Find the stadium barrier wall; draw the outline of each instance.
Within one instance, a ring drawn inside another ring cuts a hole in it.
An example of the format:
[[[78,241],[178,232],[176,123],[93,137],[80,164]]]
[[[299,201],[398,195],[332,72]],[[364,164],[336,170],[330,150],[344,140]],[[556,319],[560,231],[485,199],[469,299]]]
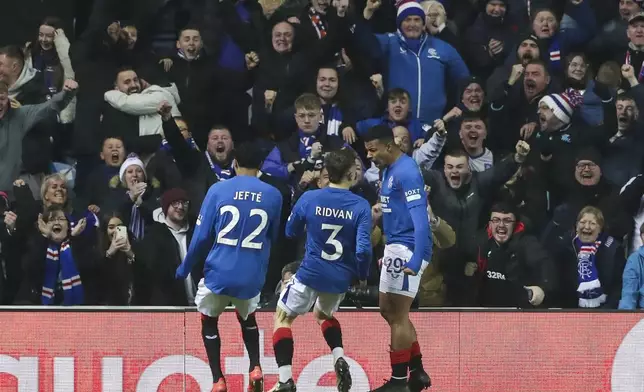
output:
[[[551,391],[572,392],[644,392],[644,313],[602,313],[463,311],[428,311],[412,313],[423,352],[425,366],[432,376],[435,392]],[[129,308],[120,310],[95,308],[47,310],[43,308],[18,310],[0,309],[0,392],[145,392],[210,391],[212,382],[201,339],[199,315],[192,308],[135,309]],[[380,384],[390,373],[388,353],[389,329],[376,311],[345,311],[336,315],[342,325],[345,351],[348,356],[354,382],[353,391],[364,392]],[[317,325],[310,314],[297,320],[294,326],[295,354],[293,369],[299,392],[335,392],[331,356]],[[222,339],[222,366],[231,392],[245,392],[247,384],[248,360],[240,334],[240,328],[233,312],[221,315],[219,328]],[[277,369],[272,349],[272,312],[259,312],[257,317],[260,330],[261,360],[268,390],[277,380]]]

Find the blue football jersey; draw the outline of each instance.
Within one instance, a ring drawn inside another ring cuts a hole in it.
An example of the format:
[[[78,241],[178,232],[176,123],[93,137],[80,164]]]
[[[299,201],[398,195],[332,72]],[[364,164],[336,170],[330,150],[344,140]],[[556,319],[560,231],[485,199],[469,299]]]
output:
[[[308,191],[301,196],[294,207],[286,225],[286,235],[291,238],[301,235],[306,231],[306,248],[304,257],[296,275],[299,281],[317,291],[329,293],[345,293],[354,279],[366,280],[371,262],[371,232],[372,222],[370,205],[365,199],[345,189],[328,187],[320,190]]]
[[[380,199],[383,215],[383,229],[387,244],[401,244],[414,251],[411,263],[415,269],[420,266],[421,260],[429,261],[431,249],[431,234],[426,212],[427,200],[423,179],[420,169],[412,158],[404,154],[391,165],[384,170],[380,194]],[[423,237],[419,238],[417,232],[421,227],[415,228],[413,218],[417,218],[418,225],[422,227]],[[414,209],[417,216],[412,217],[411,209]],[[422,244],[416,243],[422,239]],[[417,250],[421,250],[420,255]]]
[[[214,293],[241,299],[250,299],[259,294],[265,281],[271,247],[279,233],[282,199],[280,192],[274,187],[254,177],[246,176],[238,176],[229,180],[214,184],[209,190],[204,200],[191,243],[185,259],[177,271],[177,277],[186,277],[198,260],[205,258],[204,281],[206,287]]]

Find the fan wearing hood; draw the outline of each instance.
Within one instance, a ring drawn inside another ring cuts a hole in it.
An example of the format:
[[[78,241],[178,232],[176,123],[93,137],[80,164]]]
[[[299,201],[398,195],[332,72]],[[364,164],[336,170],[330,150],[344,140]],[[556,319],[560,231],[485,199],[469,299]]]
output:
[[[481,11],[474,24],[466,30],[465,36],[467,44],[464,53],[472,72],[483,79],[489,77],[497,66],[502,65],[515,46],[518,29],[518,25],[511,20],[508,0],[480,0]]]

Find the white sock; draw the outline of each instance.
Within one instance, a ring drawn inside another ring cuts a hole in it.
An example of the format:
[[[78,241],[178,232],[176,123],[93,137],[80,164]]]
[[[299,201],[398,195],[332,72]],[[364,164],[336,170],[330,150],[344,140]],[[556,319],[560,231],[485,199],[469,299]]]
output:
[[[332,350],[332,352],[334,360],[334,365],[339,358],[344,357],[344,351],[342,347],[337,347]]]
[[[278,368],[279,378],[279,382],[285,383],[286,382],[290,379],[292,378],[292,366],[290,365],[284,365],[286,366],[281,366]]]

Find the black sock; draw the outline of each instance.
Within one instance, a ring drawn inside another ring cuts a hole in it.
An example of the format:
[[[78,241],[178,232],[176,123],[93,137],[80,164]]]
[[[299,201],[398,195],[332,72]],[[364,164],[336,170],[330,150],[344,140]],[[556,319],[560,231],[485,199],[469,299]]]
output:
[[[288,366],[292,365],[292,361],[294,350],[294,345],[293,341],[292,332],[290,328],[278,328],[273,335],[273,343],[276,360],[278,367],[284,366]]]
[[[327,343],[331,350],[338,347],[343,347],[342,338],[342,334],[340,325],[337,319],[333,318],[325,321],[320,325],[325,339]]]
[[[218,329],[218,317],[214,318],[202,315],[202,336],[213,378],[215,384],[219,379],[223,377],[220,364],[220,358],[221,342]]]
[[[255,313],[250,313],[245,321],[237,312],[237,318],[240,324],[243,340],[250,359],[250,364],[249,371],[252,371],[256,366],[260,366],[259,337],[259,332],[256,320]]]
[[[416,371],[423,370],[422,360],[422,356],[418,342],[414,341],[412,344],[410,352],[410,356],[409,369],[411,373]]]

